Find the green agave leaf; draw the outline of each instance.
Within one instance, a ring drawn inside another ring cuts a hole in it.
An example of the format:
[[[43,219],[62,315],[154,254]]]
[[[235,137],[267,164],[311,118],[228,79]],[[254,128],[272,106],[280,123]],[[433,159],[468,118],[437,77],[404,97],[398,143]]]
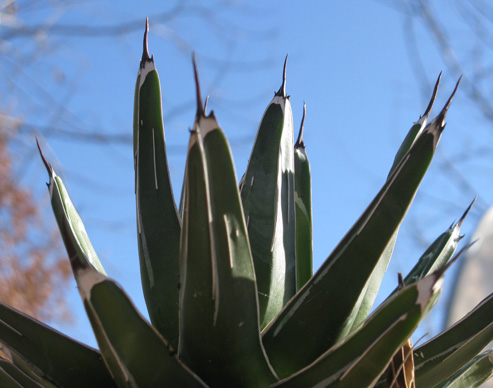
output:
[[[470,362],[467,364],[451,377],[442,383],[435,386],[434,388],[473,388],[481,386],[485,382],[493,375],[493,350],[488,351],[476,357]]]
[[[206,117],[202,109],[197,72],[195,67],[198,107],[196,121],[190,137],[185,173],[186,177],[183,220],[181,269],[182,279],[180,302],[180,332],[179,357],[211,386],[228,387],[261,387],[269,385],[277,380],[268,362],[260,340],[257,294],[255,276],[246,227],[241,205],[233,163],[228,143],[213,114]]]
[[[293,121],[291,104],[285,92],[286,61],[284,67],[283,84],[268,106],[261,121],[255,142],[241,186],[241,195],[249,236],[257,281],[261,328],[265,327],[279,312],[296,291],[295,238],[296,234],[295,225],[293,132]]]
[[[437,117],[428,124],[403,159],[393,174],[389,177],[380,191],[359,219],[312,278],[289,302],[277,317],[263,332],[263,342],[270,360],[276,371],[281,377],[286,377],[312,362],[335,343],[347,329],[348,320],[362,292],[382,253],[402,221],[431,160],[445,125],[445,116],[458,85],[446,105]]]
[[[313,271],[313,250],[312,227],[312,205],[311,182],[311,170],[303,139],[303,135],[306,112],[306,104],[304,104],[303,115],[298,138],[294,148],[295,191],[294,192],[295,197],[296,223],[296,278],[298,291],[312,277]]]
[[[148,52],[147,45],[148,23],[144,36],[144,49],[138,75],[135,96],[134,133],[135,193],[136,193],[138,241],[142,286],[150,318],[154,326],[176,348],[178,343],[179,251],[181,225],[174,199],[168,170],[161,107],[161,94],[158,74],[153,61]]]
[[[44,324],[0,302],[0,342],[9,349],[10,353],[14,353],[30,364],[30,368],[42,371],[43,377],[60,387],[80,388],[93,387],[116,387],[105,365],[99,352],[64,335]]]
[[[50,179],[48,186],[53,211],[73,269],[75,265],[73,261],[77,256],[83,257],[90,267],[103,275],[107,275],[89,239],[83,223],[80,217],[70,199],[61,178],[57,176],[51,166],[44,157],[38,141],[37,143],[40,154],[48,172]]]
[[[342,338],[362,322],[368,315],[378,294],[380,287],[382,281],[393,253],[399,229],[398,226],[380,257],[364,289],[355,305],[353,310],[346,324],[345,330],[341,332],[339,337]],[[389,173],[388,178],[393,174],[397,167],[425,128],[438,91],[441,76],[441,72],[435,85],[431,98],[425,112],[416,123],[412,126],[401,145],[394,159],[394,161]]]
[[[424,344],[415,349],[414,353],[416,374],[416,383],[417,387],[433,386],[448,378],[472,359],[493,339],[493,323],[492,319],[493,305],[493,293],[480,303],[466,316],[448,329]]]
[[[53,208],[70,260],[75,279],[104,360],[118,386],[131,388],[160,386],[185,387],[206,387],[206,385],[178,360],[173,349],[161,336],[140,314],[119,285],[105,275],[90,242],[82,222],[73,206],[61,180],[43,157],[50,178],[49,189]]]
[[[42,377],[40,371],[36,369],[33,365],[27,362],[15,352],[0,342],[0,386],[3,388],[15,387],[28,388],[58,388],[62,386],[58,385],[55,385],[46,379]]]
[[[396,350],[404,344],[417,326],[420,320],[424,317],[439,294],[443,280],[442,273],[435,273],[418,282],[402,289],[375,310],[362,325],[343,340],[327,351],[307,367],[272,386],[286,388],[312,387],[349,388],[357,387],[359,388],[372,387],[392,359]]]
[[[367,317],[370,312],[379,290],[383,278],[393,253],[400,225],[399,225],[391,237],[374,268],[354,306],[338,336],[337,340],[344,338],[349,332],[353,330]]]

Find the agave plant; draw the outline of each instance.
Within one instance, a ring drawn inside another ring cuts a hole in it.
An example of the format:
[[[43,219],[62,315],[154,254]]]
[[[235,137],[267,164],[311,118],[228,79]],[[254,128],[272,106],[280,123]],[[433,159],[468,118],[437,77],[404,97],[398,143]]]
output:
[[[213,112],[207,114],[201,98],[196,65],[197,111],[190,137],[180,205],[176,206],[168,171],[161,108],[161,90],[153,58],[147,51],[147,26],[135,93],[134,134],[135,186],[138,242],[142,284],[151,324],[140,314],[122,288],[105,273],[63,183],[41,153],[50,178],[48,186],[53,209],[69,258],[82,300],[100,348],[94,350],[5,305],[0,303],[0,387],[297,387],[474,387],[492,375],[492,353],[478,353],[493,339],[493,298],[491,294],[453,327],[414,349],[409,337],[434,304],[461,237],[460,229],[467,212],[434,241],[405,278],[399,277],[398,288],[378,307],[369,314],[393,250],[400,224],[431,161],[445,125],[445,117],[458,85],[436,118],[427,122],[438,90],[439,77],[425,113],[412,126],[396,156],[382,189],[318,270],[312,276],[311,189],[310,166],[303,139],[303,122],[295,145],[292,109],[286,93],[286,63],[284,68],[282,85],[264,112],[245,174],[238,185],[230,148]]]

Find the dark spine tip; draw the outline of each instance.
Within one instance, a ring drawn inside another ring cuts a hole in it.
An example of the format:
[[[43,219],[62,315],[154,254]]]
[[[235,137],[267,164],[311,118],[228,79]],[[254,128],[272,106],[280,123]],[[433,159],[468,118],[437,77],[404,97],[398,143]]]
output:
[[[197,111],[196,116],[199,117],[205,117],[204,104],[203,106],[200,87],[198,75],[195,53],[193,53],[192,58],[196,88],[197,107]]]
[[[303,114],[301,123],[299,133],[297,140],[295,144],[295,148],[305,148],[304,139],[303,141],[304,126],[306,114],[306,104],[304,101],[303,108]]]
[[[402,289],[405,285],[405,283],[401,272],[398,272],[398,289]]]
[[[442,73],[442,71],[441,70],[438,77],[433,91],[432,96],[426,109],[422,117],[429,117],[430,114],[437,95],[438,90],[441,79]]]
[[[474,204],[477,198],[477,195],[472,201],[461,217],[457,223],[458,227],[460,228],[470,210]]]
[[[51,179],[52,173],[53,173],[53,169],[44,156],[39,142],[37,137],[36,136],[36,141],[39,152],[43,162]]]
[[[143,52],[140,64],[140,67],[143,68],[146,62],[152,61],[154,59],[149,55],[148,46],[148,40],[149,24],[148,17],[146,17],[145,32],[144,31],[143,46]]]
[[[439,116],[443,116],[443,118],[444,118],[448,110],[455,95],[457,91],[462,78],[462,74],[459,78],[453,91],[443,108],[439,115]]]
[[[457,94],[457,90],[459,87],[460,82],[462,78],[462,76],[460,76],[455,86],[454,90],[447,101],[443,107],[442,111],[439,113],[437,117],[440,118],[441,123],[443,128],[445,125],[444,120],[445,122],[445,117],[447,114],[448,109],[450,108],[450,103],[451,105],[454,98],[456,92]]]
[[[458,89],[458,87],[462,78],[462,75],[458,80],[456,85],[452,93],[444,106],[440,112],[433,120],[429,128],[430,133],[431,132],[435,132],[439,134],[442,132],[445,127],[445,118],[452,101]]]
[[[288,53],[285,58],[283,70],[283,79],[282,84],[280,88],[276,94],[276,96],[286,97],[286,71],[287,67]]]

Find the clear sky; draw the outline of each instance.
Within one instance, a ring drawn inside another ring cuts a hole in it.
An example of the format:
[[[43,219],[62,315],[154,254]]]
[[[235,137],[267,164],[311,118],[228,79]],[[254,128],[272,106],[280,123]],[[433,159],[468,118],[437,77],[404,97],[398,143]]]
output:
[[[209,105],[230,140],[239,178],[244,171],[261,115],[281,83],[283,59],[288,52],[287,85],[297,126],[301,119],[303,100],[307,105],[305,140],[312,168],[315,267],[319,266],[368,204],[384,182],[398,146],[412,124],[424,112],[437,76],[443,70],[442,84],[432,116],[439,111],[450,94],[459,75],[444,65],[433,40],[418,19],[414,21],[416,45],[421,56],[425,79],[417,79],[413,66],[416,57],[409,46],[409,17],[380,1],[230,1],[218,1],[203,8],[191,1],[165,22],[161,14],[172,10],[177,2],[163,6],[163,2],[88,2],[63,8],[57,14],[36,9],[19,15],[27,25],[49,21],[57,25],[103,26],[126,22],[133,32],[116,36],[76,37],[61,33],[52,36],[55,46],[49,63],[56,64],[57,71],[45,79],[38,73],[49,66],[45,61],[29,68],[24,81],[48,89],[54,100],[52,111],[41,108],[46,99],[37,89],[29,96],[29,108],[16,108],[32,123],[47,123],[55,129],[44,144],[46,155],[63,178],[108,274],[120,282],[142,312],[145,308],[140,283],[135,224],[133,160],[131,142],[134,86],[142,49],[142,38],[145,16],[150,18],[149,50],[153,55],[161,78],[165,131],[175,195],[179,195],[188,141],[188,130],[193,124],[195,109],[191,54],[196,52],[203,94],[210,94]],[[483,137],[485,143],[491,142],[491,130],[481,127],[479,114],[471,118],[470,107],[460,90],[448,116],[448,123],[437,156],[417,198],[417,205],[404,225],[385,283],[385,293],[395,286],[398,271],[407,272],[427,245],[460,216],[475,194],[480,194],[479,208],[473,211],[473,221],[491,202],[493,194],[483,175],[452,159],[471,143],[471,132]],[[70,295],[76,314],[76,325],[58,326],[60,330],[94,346],[94,340],[73,281]],[[77,135],[61,136],[62,131],[103,132],[125,137],[127,141],[98,144],[80,141]],[[450,161],[459,175],[472,176],[474,189],[457,188],[456,181],[442,171]],[[40,160],[34,158],[27,184],[41,187],[47,179]],[[467,50],[466,38],[457,27],[450,38]],[[450,7],[441,9],[446,20],[457,20],[460,11]],[[463,228],[468,234],[476,224],[469,220]],[[435,332],[436,326],[424,330]],[[30,147],[26,157],[35,151]]]

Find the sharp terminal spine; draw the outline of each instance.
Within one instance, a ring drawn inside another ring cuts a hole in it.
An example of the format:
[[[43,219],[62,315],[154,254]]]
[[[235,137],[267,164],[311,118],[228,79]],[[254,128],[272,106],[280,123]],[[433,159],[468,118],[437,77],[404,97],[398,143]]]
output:
[[[451,95],[447,101],[445,105],[440,113],[440,116],[442,113],[444,117],[446,114],[457,91],[462,78],[462,75],[461,75],[458,80],[454,89]]]
[[[46,159],[42,151],[38,138],[36,136],[36,141],[39,152],[43,162],[45,166],[50,177],[51,177],[53,173],[53,169],[51,165]]]
[[[204,105],[202,102],[202,100],[200,86],[196,61],[195,53],[193,53],[192,56],[193,67],[194,71],[194,75],[196,87],[197,108],[197,112],[196,114],[197,118],[204,117],[205,117],[205,114]]]
[[[282,84],[280,88],[277,93],[275,93],[276,96],[280,96],[286,98],[287,98],[286,91],[286,72],[287,66],[288,54],[286,54],[283,70],[283,79]]]
[[[143,46],[143,52],[142,57],[140,63],[140,68],[144,68],[146,62],[153,62],[153,56],[149,56],[148,45],[148,41],[149,23],[148,19],[146,16],[145,33],[144,31]]]
[[[460,228],[470,210],[474,204],[477,199],[477,197],[476,195],[468,207],[464,212],[463,214],[457,223],[457,224],[459,227]]]
[[[298,138],[295,144],[295,149],[300,148],[305,148],[304,139],[303,141],[304,126],[306,114],[306,104],[304,101],[303,108],[303,114],[299,133]]]
[[[428,118],[436,98],[440,82],[441,80],[442,72],[441,70],[438,77],[433,91],[432,96],[426,109],[424,113],[421,117],[426,119]]]

